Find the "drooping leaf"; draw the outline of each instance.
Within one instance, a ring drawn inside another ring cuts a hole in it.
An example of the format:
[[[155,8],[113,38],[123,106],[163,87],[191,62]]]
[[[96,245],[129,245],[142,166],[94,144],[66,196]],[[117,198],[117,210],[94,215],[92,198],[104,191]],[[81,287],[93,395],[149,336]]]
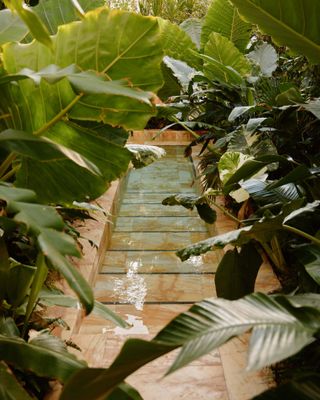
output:
[[[318,64],[320,56],[320,33],[317,15],[318,16],[320,12],[320,3],[316,0],[301,1],[299,0],[270,0],[266,1],[258,0],[231,0],[234,5],[238,8],[240,14],[253,24],[257,24],[263,32],[273,37],[274,41],[280,45],[288,46],[290,49],[306,56],[313,64]]]
[[[136,169],[145,167],[160,159],[165,156],[166,152],[163,148],[157,146],[145,145],[133,144],[129,144],[125,146],[132,154],[132,161],[131,159],[133,165]]]
[[[48,306],[55,306],[53,305],[64,307],[71,307],[76,308],[79,306],[79,302],[77,298],[76,298],[59,293],[53,293],[47,290],[42,290],[39,296],[41,303]],[[127,324],[119,315],[115,313],[109,308],[105,305],[97,301],[94,301],[94,305],[92,313],[112,322],[121,327],[126,329]]]
[[[236,335],[242,334],[252,327],[252,335],[250,339],[247,370],[259,369],[293,355],[314,340],[313,336],[319,329],[319,322],[313,327],[314,319],[320,312],[310,307],[295,308],[286,300],[285,296],[269,296],[259,293],[255,293],[238,300],[232,301],[221,299],[209,299],[195,305],[186,313],[181,314],[159,333],[154,340],[158,342],[182,346],[182,349],[169,371],[172,372],[220,346]],[[268,346],[261,344],[267,342]]]
[[[217,293],[217,296],[230,300],[235,300],[254,292],[254,288],[257,275],[262,262],[262,259],[255,246],[253,243],[249,243],[242,246],[239,253],[236,248],[227,252],[220,262],[215,277],[215,281]]]
[[[200,19],[194,18],[189,18],[180,24],[180,27],[188,34],[195,45],[196,45],[197,49],[200,49],[202,22]]]
[[[222,299],[209,299],[195,305],[188,311],[179,315],[172,321],[150,342],[135,339],[131,339],[126,342],[118,356],[109,369],[84,369],[73,376],[67,383],[61,396],[61,400],[71,400],[73,395],[79,400],[84,400],[89,397],[98,398],[107,395],[130,374],[149,362],[179,347],[183,348],[168,372],[172,372],[181,367],[208,353],[234,337],[251,329],[253,330],[250,344],[248,369],[257,369],[281,360],[297,352],[314,340],[314,335],[320,330],[320,311],[310,307],[293,306],[285,296],[268,296],[264,294],[255,293],[235,301],[230,301]],[[268,340],[268,346],[260,346]]]
[[[9,9],[5,9],[0,11],[0,24],[1,28],[0,37],[0,45],[10,42],[17,41],[21,40],[28,32],[28,28],[22,20]]]
[[[251,69],[250,64],[243,54],[238,50],[230,40],[218,33],[211,33],[205,46],[204,50],[204,54],[206,57],[203,70],[206,77],[210,79],[225,83],[241,84],[241,79],[250,73]],[[221,68],[221,64],[224,68]]]
[[[277,215],[268,214],[252,224],[233,231],[228,232],[224,234],[212,237],[190,245],[180,250],[175,254],[183,261],[187,260],[192,256],[198,256],[212,250],[223,248],[228,244],[235,246],[242,246],[254,239],[263,242],[269,242],[277,232],[283,229],[283,222],[288,215],[294,210],[299,209],[304,199],[299,199],[283,205],[281,212]]]
[[[216,32],[229,39],[240,51],[244,51],[250,39],[250,35],[251,25],[241,19],[236,8],[227,0],[214,0],[209,7],[203,23],[201,38],[201,46],[204,48],[212,32]]]
[[[35,344],[27,343],[23,340],[19,338],[10,338],[0,335],[0,355],[1,359],[10,364],[14,364],[18,368],[35,373],[39,376],[55,378],[63,382],[67,381],[75,372],[87,366],[86,362],[77,360],[75,356],[65,351],[59,351],[50,349],[50,346],[39,346]]]
[[[84,307],[86,313],[88,314],[92,311],[94,304],[93,294],[91,289],[87,282],[75,266],[70,263],[65,256],[68,255],[75,255],[74,246],[71,242],[70,237],[60,232],[57,232],[51,229],[43,229],[38,237],[38,243],[47,260],[49,261],[53,268],[57,269],[63,276],[66,280],[71,289],[75,291],[81,302]]]
[[[199,215],[202,220],[209,224],[213,224],[216,220],[217,216],[216,212],[211,208],[206,196],[201,196],[180,194],[176,194],[168,197],[163,200],[162,203],[164,205],[174,206],[179,205],[184,207],[187,209],[192,210],[196,207]]]
[[[271,77],[273,72],[277,69],[278,65],[278,56],[276,51],[273,46],[268,43],[264,42],[261,44],[257,45],[253,51],[248,54],[248,58],[257,64],[260,68],[261,72],[264,76]]]
[[[33,400],[29,395],[24,389],[18,382],[14,376],[11,370],[4,363],[0,362],[0,398],[3,400]]]

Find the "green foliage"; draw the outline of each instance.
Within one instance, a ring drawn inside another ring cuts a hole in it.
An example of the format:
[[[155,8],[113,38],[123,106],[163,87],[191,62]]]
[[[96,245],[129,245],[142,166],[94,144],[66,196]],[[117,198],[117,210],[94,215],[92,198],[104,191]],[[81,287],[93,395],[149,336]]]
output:
[[[319,27],[317,15],[319,15],[320,9],[320,3],[316,0],[309,0],[305,1],[295,0],[271,0],[267,1],[259,0],[231,0],[233,4],[237,7],[240,14],[252,23],[258,25],[261,30],[267,34],[272,36],[273,40],[280,45],[284,45],[289,47],[294,51],[304,55],[310,60],[310,62],[315,64],[319,63],[320,49],[320,42]]]
[[[257,369],[283,359],[293,354],[309,343],[313,342],[320,328],[319,321],[319,311],[307,305],[303,305],[303,296],[299,305],[292,302],[290,296],[269,296],[259,293],[255,293],[238,300],[232,301],[221,299],[208,299],[193,306],[186,312],[181,314],[174,319],[150,342],[137,339],[130,339],[126,342],[117,358],[107,370],[98,369],[92,370],[84,369],[75,374],[67,384],[60,400],[70,400],[75,394],[79,400],[84,399],[90,395],[93,399],[108,395],[115,386],[137,369],[158,357],[180,347],[181,351],[167,373],[173,372],[194,360],[213,350],[229,340],[234,336],[252,330],[247,369],[252,370]],[[268,346],[263,345],[268,341]]]

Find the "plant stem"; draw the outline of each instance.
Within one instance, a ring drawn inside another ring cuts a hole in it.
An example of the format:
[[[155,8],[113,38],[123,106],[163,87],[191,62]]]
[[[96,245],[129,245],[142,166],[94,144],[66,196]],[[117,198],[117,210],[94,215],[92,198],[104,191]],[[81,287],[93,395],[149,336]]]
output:
[[[261,242],[259,241],[260,244],[263,248],[265,252],[274,265],[280,270],[282,270],[281,265],[279,265],[278,259],[275,257],[272,250],[268,244],[264,242]]]
[[[223,207],[214,202],[212,202],[213,206],[214,206],[220,210],[223,214],[227,216],[238,224],[241,225],[242,223],[242,221],[237,218]],[[210,199],[207,200],[210,201]]]
[[[305,232],[291,226],[287,225],[283,225],[282,227],[287,230],[298,235],[303,237],[311,241],[320,246],[320,240],[313,236],[308,234]]]
[[[10,153],[7,157],[2,163],[0,166],[0,177],[2,177],[10,166],[15,159],[16,158],[16,154],[14,153]]]
[[[64,115],[79,101],[84,94],[85,93],[81,93],[75,97],[68,105],[57,114],[54,118],[49,121],[39,129],[38,130],[33,132],[33,135],[37,136],[41,135],[51,127],[61,120]]]
[[[10,178],[17,172],[20,167],[21,166],[17,165],[16,166],[12,168],[9,172],[1,177],[2,182],[3,181],[7,181]]]
[[[281,266],[281,269],[285,271],[287,270],[285,258],[284,258],[282,250],[280,246],[279,241],[276,235],[272,238],[271,243],[272,250],[275,254],[276,259],[277,257],[278,262],[278,266]]]
[[[11,116],[11,114],[9,113],[5,114],[0,115],[0,120],[10,118]]]

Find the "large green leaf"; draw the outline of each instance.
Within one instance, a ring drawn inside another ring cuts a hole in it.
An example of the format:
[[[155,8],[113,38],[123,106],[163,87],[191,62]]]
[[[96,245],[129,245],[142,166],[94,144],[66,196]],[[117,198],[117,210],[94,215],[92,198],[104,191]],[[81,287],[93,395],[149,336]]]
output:
[[[155,112],[155,108],[150,102],[150,94],[143,91],[155,91],[161,87],[162,81],[160,66],[162,54],[158,24],[157,20],[115,10],[101,9],[87,14],[82,21],[62,26],[53,40],[55,49],[53,54],[37,41],[27,45],[12,44],[4,47],[4,65],[10,74],[18,74],[25,68],[36,72],[47,68],[47,74],[42,70],[41,82],[36,85],[31,79],[20,80],[16,85],[8,85],[5,90],[10,92],[10,96],[1,99],[1,106],[12,115],[14,128],[38,135],[44,135],[63,146],[74,150],[97,167],[102,172],[102,177],[97,176],[68,159],[58,159],[53,162],[44,162],[23,157],[17,178],[17,185],[34,189],[42,201],[63,202],[81,201],[98,197],[107,189],[109,182],[125,172],[131,157],[130,153],[118,145],[118,139],[109,135],[105,138],[102,132],[83,127],[83,121],[95,121],[128,128],[143,128],[148,120]],[[59,70],[55,79],[51,69],[47,67],[54,63],[63,69],[75,63],[84,71],[92,70],[83,74],[67,74],[66,78],[59,81],[64,75]],[[33,71],[28,77],[40,78]],[[60,185],[61,176],[64,176],[64,185]],[[70,119],[78,120],[78,123],[69,123]],[[8,103],[9,97],[15,104]],[[126,97],[130,92],[134,97]]]
[[[200,49],[200,41],[202,25],[202,21],[199,19],[193,18],[189,18],[180,24],[180,27],[188,34],[195,45],[196,45],[197,49]]]
[[[13,14],[10,10],[6,9],[0,11],[0,24],[1,28],[0,37],[0,45],[2,45],[9,42],[21,40],[28,32],[28,28],[22,20],[18,16]]]
[[[240,252],[236,249],[228,251],[220,262],[215,277],[215,281],[217,293],[217,296],[230,300],[235,300],[253,292],[257,275],[262,261],[261,257],[253,243],[249,243],[242,246]]]
[[[201,38],[201,46],[204,48],[212,32],[216,32],[229,39],[240,51],[244,51],[250,39],[250,35],[251,25],[243,21],[240,17],[236,8],[227,0],[213,0],[208,10],[203,23]]]
[[[250,22],[259,26],[261,30],[267,34],[271,35],[278,44],[287,46],[298,53],[307,56],[310,61],[315,64],[319,64],[320,54],[320,33],[318,19],[320,12],[320,4],[318,0],[270,0],[266,1],[262,0],[231,0],[233,4],[237,7],[240,13]]]
[[[77,371],[87,366],[86,362],[77,360],[75,356],[62,349],[58,350],[56,346],[52,349],[52,338],[48,338],[41,346],[38,344],[27,343],[23,340],[19,338],[11,338],[0,335],[0,355],[1,359],[10,364],[14,364],[17,368],[35,373],[39,376],[55,378],[63,382],[67,380]]]
[[[314,340],[314,336],[320,329],[320,312],[310,307],[295,308],[288,302],[284,296],[277,296],[273,297],[258,293],[254,293],[236,301],[229,301],[221,299],[209,299],[195,305],[187,312],[182,314],[176,318],[156,336],[154,340],[160,343],[182,346],[182,350],[170,369],[170,373],[220,346],[236,335],[239,335],[252,328],[248,358],[248,370],[259,369],[293,355]]]
[[[190,66],[198,70],[201,69],[201,62],[199,58],[193,53],[196,52],[197,54],[197,48],[195,44],[187,33],[180,27],[175,24],[161,18],[158,18],[159,23],[161,31],[162,47],[165,54],[166,55],[175,59],[180,60],[186,62]]]
[[[4,363],[0,362],[0,398],[3,400],[33,400],[29,395],[18,382],[15,378],[11,370]]]
[[[130,374],[149,362],[173,350],[178,347],[182,347],[181,351],[169,371],[174,371],[215,349],[235,336],[252,329],[252,333],[249,350],[248,369],[257,369],[281,360],[294,354],[313,341],[320,329],[320,311],[314,308],[299,305],[295,306],[284,296],[268,296],[264,294],[256,293],[235,301],[230,301],[222,299],[208,299],[191,307],[188,311],[179,315],[172,321],[150,342],[137,339],[129,339],[124,345],[121,351],[109,369],[84,369],[75,374],[67,383],[61,396],[61,400],[70,400],[75,397],[79,400],[102,398],[107,395]]]
[[[33,10],[42,20],[51,34],[55,34],[57,31],[59,26],[79,19],[78,15],[74,6],[73,5],[71,0],[66,1],[64,0],[40,0],[38,5],[32,8]],[[105,0],[78,0],[80,5],[85,12],[101,7],[105,5]]]
[[[204,72],[205,76],[212,80],[216,80],[220,82],[239,84],[239,78],[235,79],[235,75],[234,71],[242,77],[244,77],[252,72],[250,64],[243,54],[239,51],[231,41],[227,38],[218,33],[213,32],[210,35],[204,49],[204,54],[207,58],[204,64]],[[220,65],[224,66],[226,68],[221,69]],[[230,72],[227,72],[229,68]]]

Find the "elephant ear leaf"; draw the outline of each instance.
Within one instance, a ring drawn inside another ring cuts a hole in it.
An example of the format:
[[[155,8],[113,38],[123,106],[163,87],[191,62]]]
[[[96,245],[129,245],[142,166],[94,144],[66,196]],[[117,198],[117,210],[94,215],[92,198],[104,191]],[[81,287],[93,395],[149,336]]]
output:
[[[228,0],[216,0],[211,2],[203,23],[201,38],[201,47],[204,48],[209,39],[209,37],[212,32],[216,32],[227,38],[242,52],[244,51],[249,41],[250,37],[251,25],[240,18],[238,11]]]
[[[277,44],[287,46],[292,50],[307,57],[311,63],[318,64],[320,57],[320,32],[318,20],[318,16],[320,13],[320,3],[316,0],[305,1],[295,0],[270,0],[266,1],[256,0],[231,0],[233,4],[237,7],[240,14],[247,20],[254,24],[257,24],[262,31],[271,36]]]

